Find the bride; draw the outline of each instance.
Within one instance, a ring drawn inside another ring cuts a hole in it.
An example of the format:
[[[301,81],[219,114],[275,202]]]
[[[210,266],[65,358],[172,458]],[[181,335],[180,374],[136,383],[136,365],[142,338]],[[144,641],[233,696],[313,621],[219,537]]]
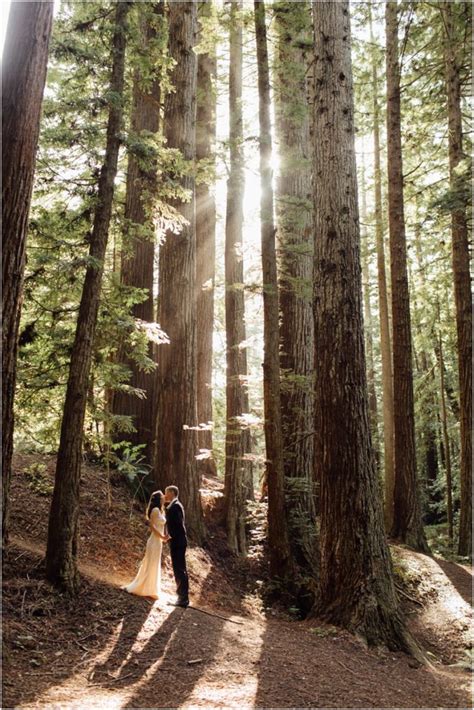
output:
[[[128,592],[136,595],[150,597],[156,599],[159,597],[161,585],[161,566],[162,544],[170,539],[164,533],[166,518],[164,514],[164,496],[161,491],[157,491],[152,494],[147,507],[146,517],[150,524],[151,532],[147,542],[145,555],[141,563],[137,574],[133,581],[123,588]]]

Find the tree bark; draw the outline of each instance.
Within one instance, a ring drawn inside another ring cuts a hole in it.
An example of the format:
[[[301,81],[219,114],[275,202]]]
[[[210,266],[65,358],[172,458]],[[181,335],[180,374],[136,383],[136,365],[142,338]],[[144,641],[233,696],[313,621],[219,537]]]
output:
[[[200,475],[217,475],[216,465],[212,455],[212,434],[213,418],[212,395],[212,372],[213,350],[215,256],[216,207],[214,194],[208,181],[199,183],[196,187],[196,271],[197,299],[197,403],[199,424],[207,427],[199,432],[199,448],[209,455],[200,462]],[[216,107],[216,72],[217,64],[215,51],[198,55],[197,85],[196,159],[212,163],[215,149],[216,127],[215,111]],[[208,1],[199,3],[199,11],[201,15],[208,16],[213,4]]]
[[[111,216],[122,124],[127,15],[131,3],[121,2],[116,5],[114,34],[112,41],[112,67],[110,91],[114,98],[109,108],[105,157],[99,179],[97,202],[90,242],[89,256],[93,261],[87,269],[81,299],[69,371],[56,467],[55,482],[49,520],[46,559],[46,577],[56,585],[72,592],[77,591],[79,579],[76,561],[77,553],[80,481],[82,457],[83,431],[94,339],[99,305],[104,262]]]
[[[133,307],[133,316],[145,322],[155,322],[153,291],[155,248],[155,232],[152,212],[157,175],[156,168],[144,167],[137,156],[131,153],[129,157],[126,187],[125,210],[125,229],[121,268],[121,281],[123,285],[148,290],[147,299]],[[156,371],[146,372],[126,357],[126,353],[122,347],[119,357],[131,370],[130,386],[142,390],[145,394],[144,398],[118,391],[113,393],[112,410],[114,414],[131,416],[136,432],[127,432],[126,437],[134,446],[145,444],[143,451],[145,463],[152,465],[153,451],[155,408],[154,404]],[[149,86],[145,84],[140,72],[137,68],[134,76],[131,121],[131,132],[135,135],[157,134],[160,126],[160,77],[156,76]],[[163,15],[163,3],[154,3],[151,16],[145,20],[145,26],[140,27],[144,51],[151,51],[150,46],[157,39],[158,29],[154,23]],[[153,360],[153,344],[149,343],[148,356]]]
[[[187,526],[196,542],[202,540],[204,532],[199,489],[199,477],[196,457],[198,453],[197,412],[196,268],[195,180],[191,170],[191,163],[195,158],[195,136],[197,61],[193,49],[196,27],[196,4],[189,2],[174,2],[169,4],[169,55],[176,62],[170,77],[175,90],[167,95],[165,103],[164,130],[168,148],[179,150],[188,165],[181,172],[170,177],[190,192],[190,200],[173,199],[170,203],[187,222],[178,233],[169,230],[159,252],[159,278],[158,321],[170,339],[170,343],[159,347],[157,398],[157,419],[155,459],[155,479],[162,488],[174,483],[180,488],[180,496],[186,509]]]
[[[458,551],[459,555],[471,556],[472,550],[472,376],[472,298],[469,268],[469,241],[466,208],[466,200],[463,196],[465,189],[462,176],[458,174],[458,165],[466,158],[463,148],[460,69],[457,53],[457,40],[454,28],[454,15],[455,11],[450,3],[444,3],[440,9],[444,23],[445,36],[444,51],[446,92],[447,96],[450,187],[455,196],[451,214],[452,246],[452,265],[453,269],[458,349],[458,366],[460,401],[460,427],[461,461],[460,477],[461,489],[461,506]]]
[[[428,547],[423,528],[417,479],[416,464],[412,356],[413,352],[411,330],[404,210],[400,107],[400,71],[398,53],[397,1],[388,1],[386,5],[386,25],[387,123],[389,225],[392,293],[394,432],[394,461],[395,465],[393,521],[391,531],[392,537],[418,550],[428,552]]]
[[[320,597],[316,611],[329,621],[346,627],[362,635],[372,644],[384,643],[393,648],[413,647],[399,616],[391,569],[390,557],[384,534],[381,490],[379,484],[370,432],[364,345],[359,222],[357,193],[349,2],[314,2],[315,57],[314,154],[315,276],[314,294],[315,324],[315,431],[315,460],[321,485],[320,502],[321,527],[320,534],[321,567],[320,572]]]
[[[245,555],[247,548],[245,527],[247,478],[252,469],[247,457],[251,452],[251,440],[250,431],[240,417],[249,411],[249,403],[247,379],[247,350],[245,345],[246,337],[242,229],[243,223],[244,167],[242,97],[242,23],[238,15],[242,7],[242,2],[232,2],[230,10],[229,116],[230,167],[227,185],[225,269],[226,363],[226,395],[225,493],[227,541],[229,546],[235,553]]]
[[[264,1],[255,0],[254,8],[257,54],[259,104],[261,197],[260,208],[264,317],[264,407],[267,481],[268,485],[268,535],[271,576],[283,579],[291,578],[293,562],[290,550],[286,516],[284,481],[283,442],[281,407],[279,354],[279,307],[274,218],[274,206],[271,163],[272,151],[270,108],[270,89],[266,26]]]
[[[310,109],[308,104],[310,67],[309,50],[311,43],[311,8],[309,2],[279,2],[272,5],[276,23],[275,112],[279,159],[279,173],[277,181],[276,208],[278,230],[280,307],[281,311],[280,334],[281,351],[280,360],[282,383],[281,396],[284,462],[284,471],[287,487],[287,515],[293,554],[298,564],[308,572],[314,571],[316,555],[316,496],[314,474],[314,393],[313,389],[314,367],[314,323],[312,303],[313,273],[313,238],[311,166]]]
[[[2,136],[3,152],[2,175],[2,224],[3,236],[2,259],[2,471],[2,540],[5,545],[8,539],[9,497],[13,449],[14,413],[18,335],[22,302],[28,220],[32,194],[42,101],[47,69],[48,50],[53,14],[53,2],[25,2],[11,4],[8,20],[3,58],[2,76],[3,86],[2,111],[3,119]]]
[[[387,283],[383,221],[381,155],[380,140],[380,109],[379,105],[377,61],[372,53],[371,63],[373,102],[374,181],[375,219],[377,264],[380,331],[380,344],[381,352],[384,436],[384,508],[385,528],[387,532],[391,532],[393,521],[394,477],[394,420],[392,354],[390,328],[389,303]],[[369,25],[371,42],[374,41],[372,25],[371,7],[369,3]]]

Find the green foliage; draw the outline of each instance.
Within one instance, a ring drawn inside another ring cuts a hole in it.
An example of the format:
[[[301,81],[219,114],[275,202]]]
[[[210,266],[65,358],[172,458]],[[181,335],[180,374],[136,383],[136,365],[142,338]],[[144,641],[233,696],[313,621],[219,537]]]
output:
[[[110,462],[124,478],[131,491],[133,498],[138,498],[144,502],[149,499],[150,475],[151,467],[144,463],[144,457],[142,454],[145,445],[132,446],[127,441],[121,441],[111,446],[109,452],[106,457],[106,461]]]
[[[46,465],[39,463],[34,463],[24,468],[23,472],[27,479],[29,487],[36,493],[42,496],[47,496],[52,495],[53,487],[49,478],[46,473],[47,468]]]
[[[469,561],[456,554],[457,544],[457,540],[456,539],[451,543],[448,536],[448,527],[446,522],[441,524],[425,526],[425,528],[427,539],[433,554],[454,562],[464,562]],[[454,517],[454,527],[457,531],[459,522],[459,512]]]
[[[63,2],[54,24],[41,127],[35,184],[28,239],[24,301],[21,321],[16,408],[16,445],[51,452],[57,449],[68,370],[84,276],[88,265],[103,266],[104,274],[85,426],[87,451],[105,454],[115,430],[133,432],[133,424],[127,417],[115,417],[109,413],[110,394],[115,390],[125,390],[139,397],[144,393],[129,386],[130,369],[116,361],[119,348],[125,348],[128,360],[147,372],[156,367],[148,352],[148,341],[161,342],[167,340],[157,324],[146,325],[133,317],[132,308],[148,297],[143,290],[120,285],[121,256],[129,254],[136,239],[146,238],[159,241],[167,230],[178,231],[184,222],[169,201],[189,199],[190,195],[180,184],[181,175],[195,171],[195,166],[183,159],[179,151],[167,149],[161,134],[136,133],[127,125],[123,134],[107,254],[103,265],[96,262],[88,254],[97,198],[98,181],[104,153],[107,107],[117,99],[108,89],[110,77],[110,50],[115,2],[85,3]],[[172,64],[168,55],[166,19],[157,3],[135,3],[130,14],[125,97],[125,113],[130,115],[133,81],[138,72],[141,78],[141,88],[146,91],[158,74],[161,78],[163,92],[171,89],[168,77]],[[152,229],[124,221],[125,176],[128,155],[134,155],[143,170],[150,171],[155,164],[160,166],[150,205]],[[157,31],[144,47],[143,28],[149,22]]]

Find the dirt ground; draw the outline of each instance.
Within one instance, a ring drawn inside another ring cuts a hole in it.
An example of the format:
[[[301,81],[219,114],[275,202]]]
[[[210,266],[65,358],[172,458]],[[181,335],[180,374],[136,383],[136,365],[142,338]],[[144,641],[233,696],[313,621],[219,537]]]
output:
[[[462,663],[471,640],[471,572],[470,568],[396,547],[393,551],[397,580],[411,630],[431,655],[432,667],[422,667],[405,655],[381,649],[368,649],[349,633],[323,624],[317,619],[294,621],[281,612],[265,609],[257,591],[266,580],[256,578],[262,569],[257,563],[247,569],[228,556],[215,529],[208,550],[190,549],[191,606],[188,610],[171,607],[174,592],[169,563],[165,562],[163,598],[155,602],[129,595],[119,588],[133,577],[146,543],[147,530],[138,506],[133,508],[126,490],[116,480],[109,489],[103,470],[89,465],[84,468],[80,562],[83,581],[81,593],[75,601],[54,591],[43,579],[42,566],[53,459],[41,459],[47,464],[43,484],[34,483],[34,489],[44,488],[41,495],[32,488],[31,476],[25,474],[38,457],[16,457],[13,485],[12,539],[3,559],[3,708],[172,708],[276,707],[407,708],[471,707],[470,676]],[[108,490],[112,492],[112,508],[107,507]]]

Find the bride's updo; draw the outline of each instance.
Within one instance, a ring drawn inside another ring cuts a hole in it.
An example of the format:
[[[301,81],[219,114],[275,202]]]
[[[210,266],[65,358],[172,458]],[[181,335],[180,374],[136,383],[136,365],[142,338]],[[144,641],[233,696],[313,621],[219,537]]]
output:
[[[153,492],[149,501],[146,512],[146,517],[149,521],[152,510],[156,507],[161,511],[163,510],[164,496],[161,490]]]

